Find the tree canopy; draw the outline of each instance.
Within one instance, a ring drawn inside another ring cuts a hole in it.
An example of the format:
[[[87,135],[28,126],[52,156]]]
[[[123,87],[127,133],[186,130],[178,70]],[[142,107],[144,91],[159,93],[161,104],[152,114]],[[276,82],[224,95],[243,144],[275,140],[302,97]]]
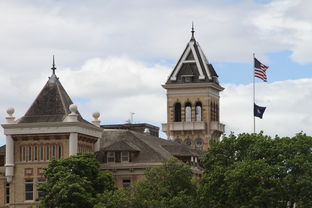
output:
[[[103,194],[98,197],[99,203],[94,207],[99,208],[114,208],[121,207],[144,208],[185,208],[196,207],[196,188],[192,180],[192,171],[189,166],[181,162],[175,158],[173,158],[164,162],[161,166],[152,168],[146,172],[145,178],[140,181],[130,189],[118,190]]]
[[[273,139],[260,133],[261,134],[241,134],[237,136],[233,135],[226,137],[220,142],[213,143],[205,156],[203,163],[205,172],[201,182],[200,195],[201,207],[218,208],[249,208],[290,207],[303,208],[312,207],[312,138],[306,135],[301,133],[292,138],[281,138],[277,137]]]
[[[96,195],[114,189],[114,183],[111,174],[104,171],[100,171],[98,162],[93,154],[89,153],[81,154],[57,160],[52,160],[45,171],[46,182],[39,188],[45,193],[41,203],[42,207],[49,208],[92,208],[96,202]]]

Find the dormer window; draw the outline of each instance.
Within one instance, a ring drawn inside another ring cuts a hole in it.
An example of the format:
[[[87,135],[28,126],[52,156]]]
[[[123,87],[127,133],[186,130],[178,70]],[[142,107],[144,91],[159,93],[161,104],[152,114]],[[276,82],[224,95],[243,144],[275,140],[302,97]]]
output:
[[[181,76],[183,81],[186,83],[192,82],[192,79],[194,75],[183,75]]]
[[[107,162],[110,163],[115,162],[115,152],[107,152]]]
[[[127,151],[122,151],[121,154],[121,162],[129,162],[129,152]]]

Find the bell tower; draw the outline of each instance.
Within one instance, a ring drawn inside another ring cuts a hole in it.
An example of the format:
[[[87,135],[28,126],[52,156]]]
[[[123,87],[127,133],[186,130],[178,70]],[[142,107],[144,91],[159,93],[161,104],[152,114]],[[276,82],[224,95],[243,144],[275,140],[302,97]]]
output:
[[[167,97],[167,123],[162,124],[163,131],[166,133],[169,138],[179,143],[183,143],[190,146],[195,149],[208,150],[210,140],[219,140],[222,133],[223,135],[225,125],[220,123],[219,108],[219,93],[225,89],[219,85],[218,76],[213,67],[208,61],[204,53],[195,39],[193,25],[192,27],[192,36],[174,69],[170,75],[166,83],[162,87],[166,89]]]

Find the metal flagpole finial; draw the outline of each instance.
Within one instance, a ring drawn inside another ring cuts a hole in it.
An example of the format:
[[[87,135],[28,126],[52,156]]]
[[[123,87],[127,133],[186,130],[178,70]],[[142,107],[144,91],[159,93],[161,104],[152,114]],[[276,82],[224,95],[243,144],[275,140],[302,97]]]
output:
[[[55,73],[56,68],[55,65],[55,58],[53,54],[53,61],[52,68],[51,68],[53,72],[54,75]]]
[[[192,20],[192,28],[191,32],[192,34],[192,38],[190,39],[194,39],[194,31],[195,33],[194,28],[194,22]]]

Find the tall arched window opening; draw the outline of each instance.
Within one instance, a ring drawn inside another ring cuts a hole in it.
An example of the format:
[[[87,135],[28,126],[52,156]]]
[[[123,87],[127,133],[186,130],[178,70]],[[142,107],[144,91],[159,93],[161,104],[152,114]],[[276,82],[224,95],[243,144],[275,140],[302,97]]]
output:
[[[181,120],[181,104],[180,103],[176,103],[174,106],[174,121],[176,122],[180,122]]]
[[[197,102],[195,106],[195,113],[196,121],[202,121],[202,106],[201,102]]]
[[[191,106],[192,108],[191,103],[187,102],[185,105],[185,121],[187,122],[191,122],[192,120],[192,113]]]

